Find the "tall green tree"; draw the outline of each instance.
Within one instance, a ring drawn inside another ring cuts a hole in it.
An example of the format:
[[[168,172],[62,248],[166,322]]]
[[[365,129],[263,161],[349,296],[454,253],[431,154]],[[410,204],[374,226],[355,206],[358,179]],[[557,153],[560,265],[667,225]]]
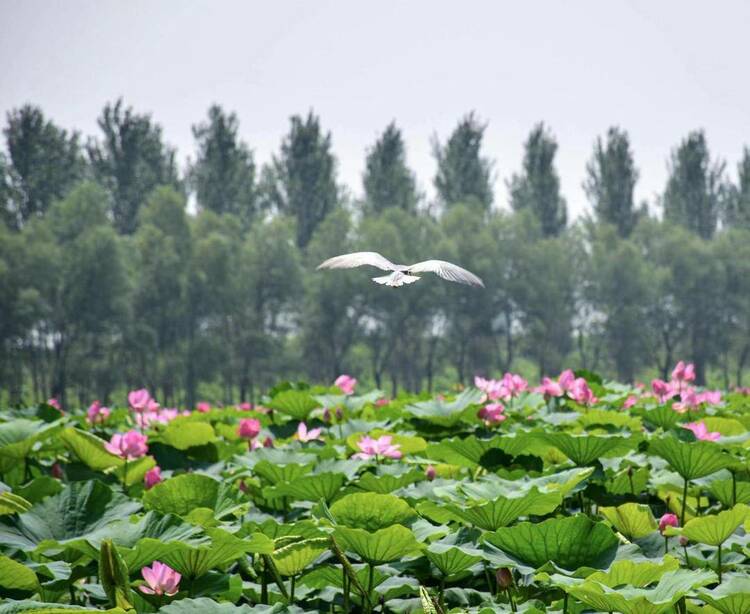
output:
[[[101,139],[91,139],[87,145],[87,150],[95,176],[99,182],[112,193],[112,216],[118,232],[131,235],[137,228],[138,212],[151,191],[159,185],[168,185],[181,190],[174,150],[164,143],[161,126],[153,121],[149,114],[136,114],[132,107],[125,107],[121,98],[115,104],[107,103],[97,122],[103,134]]]
[[[367,153],[363,180],[365,195],[365,204],[368,211],[377,214],[390,207],[396,207],[410,212],[415,211],[419,198],[416,187],[416,177],[406,164],[406,149],[401,132],[392,121],[387,127]]]
[[[256,217],[257,195],[255,181],[255,165],[252,152],[238,136],[239,122],[235,113],[226,113],[219,105],[213,105],[209,108],[207,121],[193,126],[192,131],[197,143],[198,152],[196,161],[191,165],[188,176],[191,188],[195,191],[199,207],[219,214],[230,213],[239,217],[246,226]]]
[[[7,160],[0,160],[0,190],[0,206],[3,210],[3,217],[14,227],[19,228],[32,217],[43,215],[54,201],[63,197],[85,175],[86,166],[77,132],[69,133],[46,118],[40,108],[32,105],[26,105],[8,112],[6,126],[3,131],[8,154]]]
[[[620,237],[628,237],[636,224],[642,212],[636,209],[634,201],[634,190],[639,174],[635,166],[628,133],[616,127],[612,127],[607,131],[606,144],[600,136],[596,140],[592,157],[587,166],[587,176],[584,184],[584,188],[598,220],[615,226]]]
[[[718,216],[728,192],[724,175],[725,163],[711,158],[704,132],[695,130],[689,134],[672,153],[670,158],[668,182],[662,199],[665,219],[672,223],[680,224],[705,239],[711,238],[716,230]]]
[[[305,248],[310,240],[315,229],[335,207],[339,198],[339,191],[336,182],[336,161],[332,152],[331,133],[322,131],[318,117],[311,112],[304,119],[296,115],[292,117],[290,131],[282,142],[280,153],[265,170],[263,181],[265,196],[271,205],[283,214],[296,218],[297,247]]]
[[[433,143],[433,152],[438,167],[434,182],[439,202],[443,206],[449,206],[456,203],[478,202],[485,210],[489,209],[493,201],[493,164],[490,159],[482,155],[481,148],[486,126],[471,112],[462,118],[450,136],[443,145],[436,138]]]
[[[558,146],[556,140],[543,123],[539,123],[532,130],[524,145],[524,154],[522,170],[519,174],[514,174],[508,184],[512,208],[517,211],[529,210],[536,216],[545,237],[559,236],[567,224],[567,210],[566,203],[560,192],[560,181],[554,165],[554,159]]]
[[[742,228],[750,230],[750,147],[745,147],[743,151],[743,155],[741,160],[738,164],[738,181],[736,185],[732,186],[730,194],[726,201],[726,205],[724,213],[724,223],[729,227]]]

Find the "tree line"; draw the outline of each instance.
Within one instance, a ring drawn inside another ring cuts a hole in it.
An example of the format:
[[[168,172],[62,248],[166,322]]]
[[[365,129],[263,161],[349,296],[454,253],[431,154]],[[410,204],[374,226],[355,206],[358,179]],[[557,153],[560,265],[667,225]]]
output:
[[[182,172],[158,122],[119,101],[105,106],[98,120],[99,133],[87,139],[59,127],[36,106],[27,105],[8,112],[0,164],[0,389],[7,402],[37,401],[52,396],[76,403],[109,398],[127,388],[146,386],[167,403],[193,403],[202,396],[217,401],[251,400],[279,378],[327,381],[346,371],[394,393],[401,387],[416,391],[468,381],[475,375],[517,370],[532,375],[554,374],[569,366],[595,370],[626,381],[666,372],[679,357],[694,361],[699,384],[708,377],[725,386],[739,385],[750,360],[750,149],[745,148],[736,174],[710,153],[704,132],[691,132],[668,154],[669,178],[655,202],[635,202],[634,191],[639,175],[627,131],[614,127],[595,140],[584,183],[591,210],[571,224],[555,164],[558,142],[542,122],[528,134],[519,168],[508,181],[509,208],[494,201],[495,163],[482,145],[486,125],[472,112],[460,119],[450,136],[433,140],[435,199],[426,199],[408,165],[405,141],[395,122],[386,127],[367,151],[360,198],[339,183],[331,136],[314,113],[292,117],[277,154],[262,166],[239,136],[239,117],[215,105],[193,128],[196,155]],[[365,271],[315,272],[315,265],[333,255],[358,250],[379,251],[397,263],[443,257],[480,274],[487,288],[478,291],[431,279],[396,292],[374,285]]]

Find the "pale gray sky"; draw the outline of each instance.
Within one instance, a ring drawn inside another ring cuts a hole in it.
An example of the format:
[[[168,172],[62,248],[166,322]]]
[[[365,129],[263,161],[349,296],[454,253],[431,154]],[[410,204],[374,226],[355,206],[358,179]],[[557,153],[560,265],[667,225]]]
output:
[[[365,149],[389,121],[395,118],[407,139],[409,160],[423,189],[432,194],[433,162],[430,143],[433,133],[444,139],[462,115],[473,108],[488,124],[485,152],[497,161],[496,202],[507,207],[505,179],[520,166],[523,141],[534,122],[545,120],[559,140],[558,166],[564,193],[575,214],[587,207],[581,184],[594,139],[614,123],[629,130],[641,175],[636,196],[650,199],[665,186],[667,153],[691,128],[705,128],[713,152],[727,160],[733,177],[743,144],[750,143],[750,80],[748,76],[750,3],[744,0],[703,2],[685,0],[487,1],[412,0],[407,2],[323,0],[251,2],[172,0],[0,0],[0,113],[27,102],[38,104],[60,125],[95,135],[96,119],[104,103],[121,95],[139,111],[148,111],[162,124],[167,141],[178,148],[182,160],[192,153],[191,124],[203,119],[212,101],[239,113],[242,135],[263,163],[277,150],[291,114],[315,110],[332,133],[340,180],[360,195]]]

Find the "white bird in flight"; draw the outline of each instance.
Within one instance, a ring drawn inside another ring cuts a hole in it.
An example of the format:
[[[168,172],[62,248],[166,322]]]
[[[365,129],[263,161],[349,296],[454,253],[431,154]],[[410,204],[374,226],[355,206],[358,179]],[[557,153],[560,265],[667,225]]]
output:
[[[484,283],[479,277],[467,270],[449,262],[440,260],[428,260],[410,265],[402,265],[394,264],[377,252],[357,252],[337,256],[326,260],[316,268],[321,269],[345,269],[368,265],[373,266],[385,271],[393,271],[389,274],[384,276],[372,278],[376,283],[393,287],[398,287],[418,281],[421,277],[412,274],[417,273],[431,272],[449,281],[475,286],[484,287]]]

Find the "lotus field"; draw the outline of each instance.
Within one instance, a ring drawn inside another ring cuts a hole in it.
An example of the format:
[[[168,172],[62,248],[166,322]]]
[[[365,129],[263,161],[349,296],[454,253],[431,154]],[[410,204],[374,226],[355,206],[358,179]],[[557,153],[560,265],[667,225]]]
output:
[[[679,363],[668,380],[635,387],[602,380],[593,373],[567,371],[536,386],[511,373],[496,380],[476,378],[473,386],[443,395],[403,395],[391,400],[378,391],[363,392],[352,377],[340,376],[330,388],[281,383],[255,406],[214,407],[202,402],[192,411],[164,408],[145,390],[132,391],[123,407],[62,408],[54,399],[38,407],[4,410],[0,416],[0,613],[159,612],[166,614],[222,614],[261,612],[620,612],[624,613],[699,612],[750,613],[750,391],[722,393],[695,387],[692,365]]]

